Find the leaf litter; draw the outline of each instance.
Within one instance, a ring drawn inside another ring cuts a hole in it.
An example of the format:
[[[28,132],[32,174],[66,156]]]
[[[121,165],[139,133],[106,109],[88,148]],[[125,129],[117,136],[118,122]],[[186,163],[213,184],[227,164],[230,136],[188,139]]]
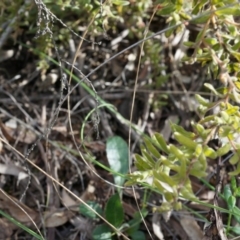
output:
[[[80,156],[72,148],[73,144],[67,123],[67,107],[64,103],[58,109],[60,90],[66,95],[66,89],[60,89],[59,80],[61,73],[51,61],[47,60],[48,65],[46,69],[39,69],[37,65],[39,59],[29,48],[25,48],[20,44],[14,46],[6,42],[5,54],[1,60],[0,82],[2,87],[1,92],[8,92],[1,95],[1,119],[0,123],[1,133],[1,138],[5,139],[19,151],[26,154],[31,145],[35,143],[38,136],[43,134],[44,130],[54,115],[55,110],[59,109],[59,114],[49,135],[44,137],[40,141],[29,154],[30,159],[52,176],[60,181],[85,201],[97,201],[104,210],[107,200],[114,194],[114,189],[105,182],[98,179],[84,164]],[[98,225],[98,221],[92,221],[83,217],[79,211],[79,202],[71,198],[66,191],[61,189],[43,175],[31,167],[30,171],[33,178],[22,202],[19,201],[22,189],[21,183],[29,177],[22,158],[13,152],[3,143],[1,147],[0,171],[1,177],[0,208],[18,221],[34,230],[34,225],[31,219],[39,226],[52,229],[46,231],[47,239],[57,239],[59,235],[64,239],[77,239],[80,235],[90,240],[93,227]],[[191,67],[184,65],[179,66],[178,57],[187,50],[174,38],[169,40],[162,38],[161,42],[164,47],[159,53],[166,51],[166,55],[161,59],[168,71],[178,68],[168,83],[158,87],[154,82],[156,75],[153,63],[143,57],[139,78],[139,84],[133,118],[134,123],[146,133],[162,132],[166,141],[174,141],[170,131],[169,123],[176,122],[187,129],[190,125],[189,119],[196,119],[196,103],[188,91],[200,91],[199,82],[204,75],[195,64]],[[114,159],[109,162],[110,156],[108,150],[108,138],[114,135],[126,140],[129,127],[114,113],[105,108],[100,109],[101,120],[99,126],[100,139],[96,139],[92,119],[87,123],[84,130],[84,142],[80,138],[80,128],[85,120],[85,116],[95,107],[94,99],[81,86],[70,94],[71,118],[74,136],[81,151],[97,173],[104,179],[122,186],[122,178],[118,184],[115,176],[104,170],[98,165],[94,165],[88,156],[89,152],[101,163],[114,170]],[[138,50],[134,49],[126,52],[90,76],[89,80],[93,84],[101,98],[111,104],[125,119],[129,120],[131,101],[136,71]],[[108,33],[111,40],[107,40],[102,32],[92,38],[94,43],[102,39],[102,44],[94,47],[85,43],[75,67],[87,74],[102,62],[130,45],[139,39],[138,32],[133,32],[133,37],[129,37],[129,29],[120,22],[116,26],[116,31]],[[204,233],[203,223],[199,221],[188,211],[178,213],[179,217],[173,212],[169,210],[167,218],[160,214],[153,213],[153,218],[147,216],[146,221],[158,239],[202,239]],[[122,196],[124,215],[127,220],[133,218],[137,210],[131,189],[123,189]],[[0,239],[6,239],[11,237],[16,229],[20,230],[14,235],[20,238],[23,233],[18,227],[4,218],[0,218]],[[212,192],[205,187],[197,180],[193,178],[194,192],[207,202],[213,200]],[[149,195],[147,204],[150,212],[161,203],[160,196],[154,192]],[[76,38],[72,36],[69,42],[69,46],[61,46],[59,51],[67,60],[72,59],[70,43],[77,44]],[[131,139],[135,144],[134,152],[139,152],[139,137],[135,132]],[[143,189],[136,187],[137,200],[141,205],[144,194]],[[215,223],[218,232],[222,231],[218,223],[222,221],[218,214],[214,211]],[[158,16],[153,21],[151,28],[159,28],[159,23],[164,21]],[[202,207],[197,204],[186,203],[197,211]],[[163,93],[173,92],[166,98]],[[16,37],[21,39],[24,30]],[[163,67],[161,74],[168,75]],[[140,229],[146,233],[145,228],[141,224]],[[195,81],[189,81],[189,75],[193,77]],[[32,41],[31,36],[26,36],[28,41]],[[119,149],[115,145],[115,155]],[[52,53],[51,57],[56,58],[56,54]],[[209,169],[209,177],[213,170]],[[8,199],[14,199],[15,204]],[[171,41],[175,43],[171,47]],[[185,32],[181,35],[186,37]]]

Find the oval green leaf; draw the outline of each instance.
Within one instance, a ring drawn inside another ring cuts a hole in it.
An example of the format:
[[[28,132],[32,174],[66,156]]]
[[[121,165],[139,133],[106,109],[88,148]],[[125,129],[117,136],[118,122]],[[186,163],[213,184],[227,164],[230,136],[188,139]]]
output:
[[[119,228],[121,225],[124,219],[124,213],[120,197],[118,193],[114,194],[116,195],[111,196],[111,197],[108,201],[106,205],[105,212],[106,220],[110,222],[111,224],[117,228]]]
[[[128,148],[127,144],[122,138],[118,136],[114,136],[107,139],[106,149],[107,157],[110,167],[113,171],[117,172],[124,175],[128,173],[129,163]],[[114,181],[116,185],[122,186],[125,180],[126,179],[121,176],[117,175],[114,175]]]
[[[153,137],[152,137],[156,146],[160,148],[160,149],[166,153],[169,153],[169,147],[167,145],[165,140],[161,134],[157,133],[155,133]]]
[[[191,139],[179,133],[180,132],[175,132],[174,135],[175,139],[181,144],[184,146],[188,147],[187,148],[195,150],[197,146],[197,143],[195,142]]]
[[[229,152],[231,148],[231,144],[229,143],[226,144],[222,147],[217,150],[217,154],[219,157],[224,155],[228,153]]]
[[[112,240],[112,235],[111,228],[106,224],[100,224],[102,225],[98,225],[93,231],[92,239],[95,240]]]

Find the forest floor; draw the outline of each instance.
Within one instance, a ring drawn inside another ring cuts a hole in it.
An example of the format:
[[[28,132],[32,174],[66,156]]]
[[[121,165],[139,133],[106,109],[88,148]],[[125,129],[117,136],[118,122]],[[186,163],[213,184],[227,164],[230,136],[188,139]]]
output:
[[[129,141],[130,120],[143,133],[151,136],[155,132],[161,133],[167,142],[174,142],[170,126],[171,123],[176,123],[186,129],[191,129],[191,121],[198,121],[197,104],[193,94],[199,93],[208,95],[202,87],[203,81],[213,81],[205,69],[196,64],[186,65],[180,59],[185,54],[191,54],[191,50],[183,46],[184,39],[196,37],[197,30],[183,31],[168,38],[162,34],[150,39],[141,52],[141,43],[130,49],[125,49],[141,40],[149,19],[144,19],[133,27],[120,22],[106,32],[94,34],[88,33],[85,38],[91,42],[84,41],[78,51],[80,39],[73,35],[63,43],[56,41],[57,52],[53,45],[48,51],[36,49],[37,40],[33,38],[35,34],[29,34],[28,29],[19,27],[17,31],[13,30],[1,49],[0,64],[0,125],[1,131],[0,154],[0,209],[36,232],[34,221],[46,239],[50,240],[63,239],[90,239],[94,227],[102,222],[83,216],[78,209],[81,203],[56,182],[61,184],[84,201],[98,203],[103,210],[108,200],[115,192],[114,187],[108,183],[113,183],[113,176],[109,171],[92,162],[92,158],[102,165],[109,166],[106,148],[107,140],[114,136],[120,136],[128,145],[133,163],[131,167],[132,171],[136,169],[134,165],[134,153],[140,153],[140,146],[143,136],[132,128]],[[135,202],[149,210],[144,222],[138,227],[144,234],[146,239],[151,239],[146,225],[154,239],[171,239],[203,239],[205,222],[210,209],[203,205],[190,202],[183,202],[185,209],[168,215],[153,212],[162,202],[161,195],[136,186],[136,196],[130,187],[123,190],[122,201],[124,212],[124,222],[129,222],[139,210]],[[0,218],[0,239],[35,239],[5,218]],[[192,178],[193,191],[203,202],[213,203],[215,192],[197,179]],[[149,35],[165,28],[165,19],[155,15],[150,25]],[[207,181],[216,187],[215,171],[216,163],[212,162],[209,166]],[[40,36],[40,41],[52,42],[50,35]],[[99,105],[101,106],[96,113],[87,118],[89,112],[94,110]],[[73,71],[76,77],[72,77],[71,82],[67,71]],[[84,26],[78,29],[81,36],[87,28]],[[109,59],[122,51],[124,52],[113,59]],[[58,34],[53,29],[53,38]],[[141,60],[138,70],[138,61],[141,56]],[[73,70],[71,65],[76,59]],[[29,183],[29,171],[32,175]],[[62,67],[58,66],[60,58]],[[81,80],[90,73],[87,79]],[[133,98],[135,106],[132,110]],[[27,216],[26,211],[32,219]]]

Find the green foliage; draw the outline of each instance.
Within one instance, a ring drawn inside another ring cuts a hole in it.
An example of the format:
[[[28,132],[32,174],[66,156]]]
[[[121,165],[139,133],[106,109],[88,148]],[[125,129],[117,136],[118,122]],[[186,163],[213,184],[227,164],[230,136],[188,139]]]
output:
[[[110,227],[106,224],[103,224],[99,225],[95,228],[93,232],[93,236],[92,236],[94,240],[111,240],[112,238],[112,232]]]
[[[119,136],[115,136],[107,139],[106,149],[107,157],[110,167],[113,171],[120,173],[124,175],[128,173],[129,165],[128,147],[126,142],[120,137]],[[123,185],[125,180],[124,177],[122,177],[118,175],[114,175],[114,181],[116,185],[121,186]]]
[[[96,219],[97,217],[97,215],[84,205],[82,203],[79,208],[79,210],[82,215],[91,219]],[[87,202],[88,205],[98,213],[101,215],[102,215],[102,210],[99,204],[95,202],[91,201]]]
[[[151,139],[144,139],[144,144],[141,148],[141,155],[136,154],[136,164],[138,171],[134,172],[130,177],[131,179],[125,184],[130,185],[136,183],[148,183],[153,187],[158,189],[163,195],[167,201],[166,203],[159,208],[159,211],[167,211],[173,209],[179,209],[179,198],[183,198],[191,200],[196,199],[192,191],[191,184],[189,177],[190,175],[198,177],[202,177],[206,175],[205,171],[207,166],[206,161],[206,155],[209,154],[207,150],[203,151],[200,144],[197,144],[193,139],[195,135],[180,128],[176,125],[172,123],[172,129],[175,129],[175,136],[177,136],[177,140],[181,145],[177,147],[172,144],[167,144],[162,136],[158,133],[154,134]]]
[[[138,170],[130,175],[130,180],[125,184],[130,185],[138,183],[147,183],[160,191],[166,200],[159,209],[161,211],[168,211],[172,209],[179,209],[181,198],[191,200],[196,198],[192,190],[190,176],[201,178],[207,176],[207,171],[208,162],[229,154],[232,150],[233,154],[229,161],[236,169],[228,174],[234,176],[240,174],[240,143],[237,138],[240,133],[239,121],[240,123],[240,116],[238,104],[240,101],[240,67],[239,63],[240,57],[239,51],[240,45],[240,35],[238,25],[234,17],[240,15],[240,4],[236,1],[186,1],[189,3],[182,3],[185,1],[167,1],[161,0],[154,2],[159,5],[157,14],[166,17],[169,27],[184,21],[186,23],[177,29],[172,29],[166,32],[166,37],[190,24],[198,24],[201,28],[194,42],[187,41],[185,45],[194,49],[192,56],[184,56],[183,61],[190,64],[197,62],[206,67],[218,82],[217,84],[210,83],[205,81],[204,85],[207,91],[210,91],[216,97],[210,99],[196,94],[196,99],[198,103],[198,112],[201,119],[197,122],[192,122],[192,131],[187,131],[178,125],[172,124],[173,137],[178,142],[175,144],[168,144],[160,134],[156,133],[149,139],[145,138],[144,143],[141,147],[141,154],[135,154],[136,164]],[[235,207],[236,198],[230,194],[228,197],[226,192],[225,198],[228,203],[228,208],[236,211],[240,211]],[[215,150],[209,146],[209,142],[216,138],[220,140],[221,146]]]
[[[129,223],[124,223],[124,213],[122,204],[119,193],[114,194],[116,195],[111,196],[107,203],[105,208],[104,213],[98,204],[94,202],[87,203],[99,213],[105,217],[107,221],[122,232],[123,232],[135,240],[136,239],[144,240],[145,236],[143,232],[139,231],[140,224],[142,220],[140,212],[135,212],[133,219],[128,222]],[[97,226],[94,230],[92,235],[93,239],[100,240],[112,239],[112,236],[116,234],[106,223]],[[89,218],[97,220],[98,216],[92,213],[89,209],[82,205],[80,205],[80,213],[85,216]],[[142,214],[144,218],[147,214],[147,211],[143,209]]]
[[[8,40],[16,42],[24,29],[24,36],[33,39],[32,44],[34,48],[46,53],[49,56],[53,56],[54,52],[53,41],[49,38],[53,37],[57,45],[57,47],[67,49],[69,48],[69,39],[74,37],[74,35],[80,37],[82,34],[80,27],[84,28],[89,24],[89,20],[94,18],[94,22],[89,28],[89,34],[93,36],[96,35],[106,35],[106,31],[111,28],[114,29],[119,21],[124,22],[126,19],[128,24],[135,26],[137,21],[139,23],[139,16],[144,17],[151,1],[137,1],[137,3],[131,4],[131,9],[127,8],[131,1],[119,0],[102,1],[94,0],[51,0],[27,1],[17,0],[9,4],[9,1],[3,0],[0,4],[1,11],[0,20],[0,34],[4,34],[3,33],[9,25],[13,30],[12,34],[8,36]],[[34,39],[39,28],[42,30],[46,30],[47,24],[52,32],[52,36],[49,34],[39,35],[37,39]],[[46,63],[40,62],[38,66],[46,70]],[[41,22],[37,21],[38,14],[40,14],[40,10],[45,15],[41,15]],[[41,61],[43,61],[41,54],[40,56]],[[85,37],[89,40],[89,36]],[[45,9],[49,10],[46,13]],[[128,13],[130,9],[131,14]]]
[[[239,234],[240,232],[240,227],[238,226],[240,223],[240,209],[237,205],[236,207],[237,196],[238,198],[240,195],[240,188],[238,187],[237,186],[236,179],[237,178],[233,177],[231,178],[231,182],[230,186],[229,184],[224,187],[223,197],[227,204],[229,212],[228,216],[228,220],[227,231],[229,232],[231,231],[235,233],[235,234]],[[231,222],[233,216],[235,220],[238,224],[236,226],[232,227],[231,226]]]
[[[109,222],[117,228],[120,227],[124,219],[124,214],[122,205],[120,197],[118,193],[111,197],[107,203],[105,211],[105,214],[106,218],[108,221]]]
[[[180,23],[185,23],[177,28],[166,31],[167,37],[181,30],[190,24],[201,27],[195,40],[185,42],[185,46],[194,49],[193,55],[182,58],[185,63],[191,64],[196,62],[208,68],[208,73],[213,75],[218,84],[205,82],[204,86],[206,90],[211,92],[214,97],[210,99],[200,95],[196,95],[200,120],[192,123],[192,131],[188,131],[173,123],[171,127],[176,144],[168,144],[162,135],[156,133],[150,138],[145,138],[141,148],[141,154],[135,154],[137,171],[130,175],[127,185],[147,183],[161,192],[165,200],[159,211],[177,210],[181,208],[181,199],[192,200],[197,199],[192,190],[190,176],[199,178],[206,177],[208,162],[233,152],[232,156],[229,161],[234,167],[234,171],[228,173],[232,178],[231,184],[224,187],[224,198],[230,211],[229,218],[228,230],[240,234],[239,227],[230,227],[230,222],[232,215],[239,224],[240,222],[239,216],[240,210],[236,205],[236,198],[240,196],[240,191],[236,184],[235,176],[240,173],[240,144],[236,136],[240,134],[240,116],[238,104],[240,103],[240,56],[239,52],[240,44],[239,26],[234,17],[240,15],[240,3],[236,0],[216,0],[212,1],[204,0],[180,1],[157,0],[153,3],[158,6],[157,14],[164,17],[170,27]],[[143,37],[143,29],[136,27],[136,22],[142,19],[151,1],[138,1],[133,7],[131,1],[115,0],[108,1],[101,7],[99,1],[84,0],[66,1],[59,0],[55,1],[45,0],[44,2],[53,14],[62,21],[65,25],[55,19],[53,27],[54,37],[56,41],[64,46],[70,37],[70,33],[65,26],[70,26],[73,31],[78,32],[79,26],[86,25],[85,16],[89,19],[96,16],[94,23],[89,30],[93,34],[101,34],[109,28],[116,26],[116,22],[123,19],[124,14],[129,15],[125,23],[131,31],[132,36]],[[22,1],[16,1],[9,7],[8,0],[3,0],[0,4],[2,8],[0,19],[0,25],[4,26],[8,20],[16,18],[22,20],[13,22],[12,26],[16,34],[12,34],[12,40],[16,41],[19,28],[28,28],[27,34],[33,35],[37,30],[36,20],[37,9],[30,4],[25,6],[25,11],[19,11],[22,6]],[[104,210],[104,215],[109,222],[129,235],[133,239],[143,239],[143,233],[138,231],[141,220],[138,214],[128,224],[123,224],[124,220],[123,209],[120,196],[116,194],[109,199]],[[128,168],[128,151],[126,143],[118,136],[107,140],[107,155],[111,169],[124,175]],[[158,45],[150,41],[145,44],[145,56],[149,57],[151,64],[156,67],[159,63],[159,52],[163,49]],[[110,239],[115,233],[105,224],[97,226],[93,234],[93,239]],[[40,37],[36,42],[37,48],[44,49],[51,57],[52,42]],[[209,141],[218,138],[222,145],[216,150],[210,147]],[[89,213],[87,209],[81,206],[80,211],[83,215],[92,219],[97,219],[96,215]],[[114,176],[115,184],[122,186],[125,180],[122,176]],[[157,87],[167,80],[168,76],[159,76],[156,83]],[[153,73],[152,77],[158,76],[165,67],[160,67]],[[89,204],[100,213],[100,207],[94,202]],[[39,23],[44,28],[45,23]],[[0,28],[1,33],[5,30]],[[79,14],[82,17],[79,21]]]

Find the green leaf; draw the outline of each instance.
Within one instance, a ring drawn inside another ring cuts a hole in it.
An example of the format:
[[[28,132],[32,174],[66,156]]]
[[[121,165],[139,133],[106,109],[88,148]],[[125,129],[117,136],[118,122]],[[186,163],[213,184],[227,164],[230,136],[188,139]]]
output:
[[[136,164],[136,166],[139,171],[143,171],[152,169],[154,165],[145,158],[137,154],[135,154]]]
[[[203,171],[201,170],[202,168],[202,164],[199,162],[195,162],[190,170],[190,175],[197,177],[197,178],[206,177],[207,174]]]
[[[194,138],[195,136],[196,135],[192,132],[186,131],[183,127],[176,124],[173,124],[172,122],[171,127],[171,128],[173,132],[177,132],[185,136],[190,138]]]
[[[205,129],[201,124],[192,122],[192,125],[194,129],[197,133],[198,134],[201,136],[204,136]]]
[[[119,228],[121,225],[124,219],[124,213],[123,208],[120,197],[118,193],[117,193],[111,197],[108,201],[106,205],[105,212],[106,220],[110,222],[111,224],[117,228]]]
[[[204,83],[204,86],[210,90],[216,95],[220,97],[221,97],[221,94],[215,89],[213,85],[208,83]]]
[[[227,201],[227,203],[229,210],[231,210],[235,207],[236,203],[236,198],[234,196],[230,196]]]
[[[213,149],[207,146],[204,146],[203,151],[204,151],[204,155],[207,157],[211,158],[212,159],[216,159],[218,155],[217,154]]]
[[[163,202],[159,208],[158,207],[158,212],[162,213],[163,212],[167,212],[172,210],[173,208],[171,203],[169,202]]]
[[[240,197],[240,187],[236,188],[234,193],[236,197]]]
[[[152,168],[154,168],[156,161],[154,160],[150,154],[147,154],[149,153],[145,150],[144,152],[142,149],[142,154],[145,160],[150,164],[151,164]]]
[[[161,182],[158,180],[154,178],[153,181],[152,186],[156,187],[157,188],[159,192],[165,192],[166,191]]]
[[[208,99],[204,98],[200,95],[199,94],[195,94],[195,97],[198,102],[204,106],[209,107],[210,104],[212,104]]]
[[[188,41],[186,41],[182,44],[187,47],[191,47],[195,46],[196,43],[194,42]]]
[[[153,171],[153,173],[154,177],[160,181],[161,182],[167,183],[168,185],[172,187],[176,187],[176,183],[170,175],[169,177],[166,173],[158,171]]]
[[[91,211],[92,210],[88,208],[84,205],[82,203],[79,207],[80,214],[81,214],[86,217],[93,219],[97,219],[98,217],[95,213]],[[102,215],[102,210],[99,204],[95,202],[91,201],[89,201],[86,203],[98,213],[101,215]]]
[[[234,227],[232,227],[230,228],[232,232],[236,233],[234,234],[240,235],[240,227],[236,226]]]
[[[176,211],[180,211],[182,208],[182,202],[174,202],[173,204],[174,208]]]
[[[201,165],[202,163],[202,168],[201,169],[204,173],[204,175],[207,168],[207,166],[208,166],[206,157],[203,153],[199,156],[198,160]]]
[[[224,188],[223,195],[226,202],[227,202],[230,196],[232,196],[232,192],[229,184],[225,185]]]
[[[173,13],[176,9],[175,5],[171,4],[168,4],[168,5],[164,7],[160,10],[158,12],[159,15],[168,15]]]
[[[121,0],[112,0],[111,2],[116,5],[123,6],[129,5],[131,3],[129,1]]]
[[[229,90],[227,87],[219,87],[217,90],[218,94],[222,94],[224,95],[228,94]],[[222,95],[218,95],[220,96]]]
[[[125,175],[126,174],[128,173],[129,163],[128,147],[126,142],[120,137],[119,136],[115,136],[107,139],[106,149],[107,157],[110,167],[114,171]],[[114,175],[114,181],[116,185],[122,186],[125,180],[126,179],[122,177],[117,175]]]
[[[229,152],[231,148],[231,145],[232,144],[228,143],[226,144],[222,147],[218,149],[217,150],[217,154],[219,157],[224,155],[228,153]]]
[[[190,21],[191,23],[196,24],[202,24],[206,23],[209,19],[210,17],[210,13],[206,13],[202,15],[195,19]]]
[[[220,138],[227,137],[229,138],[232,134],[233,130],[232,132],[232,126],[224,125],[220,128],[219,132],[219,136],[222,137]]]
[[[176,7],[177,11],[180,11],[183,6],[183,0],[175,0],[173,1]]]
[[[240,209],[239,208],[235,206],[233,209],[233,213],[234,217],[239,224],[240,222]]]
[[[202,154],[203,150],[202,145],[201,144],[197,144],[194,154],[195,157],[198,157]]]
[[[240,63],[229,63],[229,67],[231,72],[236,71],[234,72],[239,72],[240,70]],[[240,87],[237,88],[240,89]],[[235,82],[234,83],[235,85]]]
[[[240,47],[240,41],[239,41],[232,46],[232,50],[237,51]],[[235,26],[230,26],[234,29],[234,33],[236,30],[237,34],[239,32],[237,31]]]
[[[128,222],[129,226],[129,229],[128,227],[127,232],[130,236],[139,229],[140,223],[142,222],[142,218],[139,212],[135,212],[133,218],[133,219]],[[148,212],[146,209],[142,209],[141,212],[144,219],[147,216]]]
[[[211,46],[212,46],[218,43],[217,39],[215,38],[206,38],[203,40],[207,43]]]
[[[239,155],[236,151],[231,158],[230,157],[229,162],[233,165],[237,164],[239,161]]]
[[[152,137],[154,141],[154,144],[158,147],[163,151],[166,153],[169,153],[169,147],[167,145],[165,140],[161,134],[157,133],[155,133],[153,137]]]
[[[239,16],[240,14],[240,12],[239,5],[231,7],[229,6],[225,8],[221,9],[220,9],[216,11],[215,12],[216,15],[219,16],[226,15]]]
[[[240,172],[240,161],[237,165],[236,171],[235,169],[234,171],[227,173],[231,176],[235,176],[239,174]]]
[[[93,240],[112,240],[112,231],[110,227],[106,224],[100,224],[102,225],[98,225],[93,231],[93,236],[92,234]]]
[[[134,232],[134,233],[130,235],[132,240],[145,240],[146,239],[145,234],[141,231],[138,231]]]
[[[159,151],[155,148],[151,142],[151,141],[148,140],[150,139],[144,138],[144,141],[146,145],[147,149],[154,157],[159,158],[160,158],[161,155],[160,155]]]
[[[230,115],[234,115],[238,113],[239,111],[239,107],[237,106],[230,106],[226,111],[226,113]]]
[[[193,7],[192,14],[194,14],[195,15],[199,13],[199,12],[202,8],[208,1],[209,0],[202,0],[200,1],[195,1],[197,2],[193,1],[192,4],[192,9]]]
[[[236,190],[237,192],[237,187],[236,178],[235,177],[231,177],[231,187],[233,191],[234,196],[235,194]]]
[[[177,191],[176,193],[177,190],[176,189],[172,189],[172,190],[170,193],[169,191],[165,191],[164,196],[167,202],[172,203],[174,201],[174,197],[178,196],[177,195]],[[175,193],[175,194],[171,192],[174,191]]]
[[[199,31],[199,34],[198,32],[195,42],[196,40],[196,43],[202,42],[203,39],[206,33],[206,30],[205,29],[201,29],[203,30]]]
[[[185,157],[184,153],[177,147],[174,145],[171,144],[170,143],[169,148],[171,152],[171,154],[172,154],[178,159],[184,159]]]
[[[179,12],[180,17],[184,20],[190,20],[191,18],[191,16],[184,12]]]
[[[188,178],[188,181],[187,179],[183,188],[181,188],[180,193],[180,195],[186,199],[191,200],[197,199],[192,190],[192,186],[190,181]]]
[[[181,144],[184,146],[188,147],[190,149],[196,150],[195,149],[197,145],[198,144],[191,139],[177,132],[175,132],[174,135],[175,139]]]
[[[204,118],[201,120],[200,121],[201,124],[210,122],[215,120],[215,116],[213,115],[209,115],[211,116],[208,116]]]
[[[240,53],[236,51],[231,51],[231,54],[235,57],[237,61],[240,61]]]

